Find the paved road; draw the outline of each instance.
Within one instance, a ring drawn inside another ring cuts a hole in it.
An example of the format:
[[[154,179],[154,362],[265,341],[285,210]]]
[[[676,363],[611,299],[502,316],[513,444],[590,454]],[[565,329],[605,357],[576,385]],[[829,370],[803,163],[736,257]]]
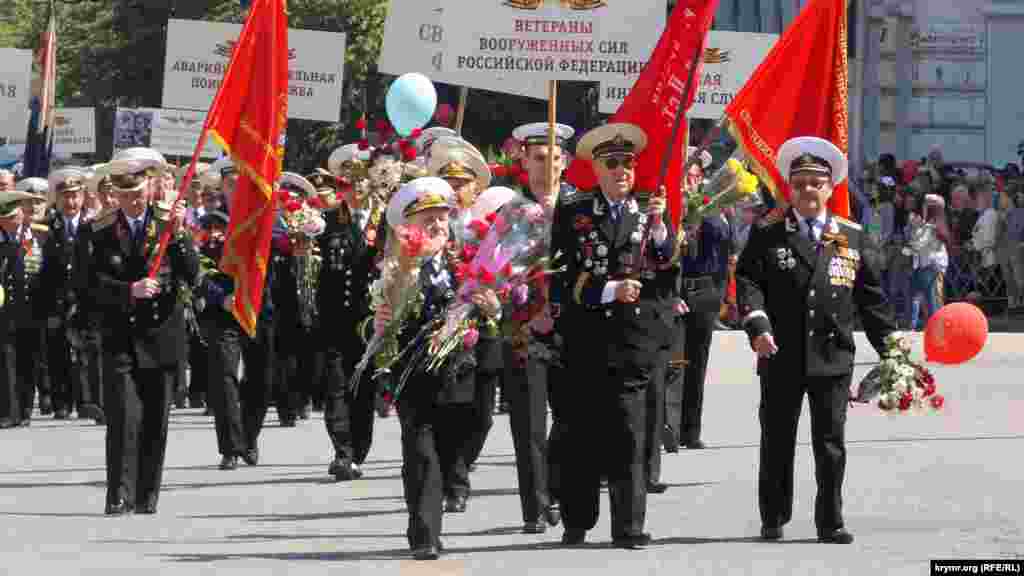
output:
[[[646,551],[631,552],[608,548],[607,509],[585,550],[559,550],[560,528],[538,536],[522,536],[508,418],[499,416],[473,481],[475,494],[467,514],[446,517],[444,540],[450,553],[438,563],[414,563],[406,560],[404,504],[401,498],[399,432],[394,418],[380,421],[365,480],[336,485],[325,475],[330,448],[319,416],[293,429],[281,429],[272,415],[262,438],[260,466],[220,472],[211,420],[191,410],[173,412],[161,512],[153,517],[104,518],[103,428],[74,421],[37,420],[31,428],[0,432],[0,535],[0,573],[19,574],[229,574],[233,573],[470,574],[927,574],[929,558],[1024,557],[1024,464],[1024,336],[993,336],[986,351],[969,366],[935,371],[949,404],[943,415],[887,416],[865,406],[851,410],[848,427],[849,461],[845,505],[847,523],[858,539],[852,547],[813,544],[813,470],[806,413],[801,426],[795,516],[783,545],[756,542],[757,389],[752,376],[752,361],[740,334],[718,333],[706,395],[706,450],[666,456],[664,480],[673,488],[649,500],[648,526],[657,543]],[[862,361],[873,357],[863,345]]]

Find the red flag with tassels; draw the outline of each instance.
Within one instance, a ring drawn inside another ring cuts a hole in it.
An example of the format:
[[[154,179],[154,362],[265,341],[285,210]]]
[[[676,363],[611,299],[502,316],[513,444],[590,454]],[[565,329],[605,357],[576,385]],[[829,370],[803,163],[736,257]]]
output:
[[[208,119],[209,133],[230,156],[240,175],[230,208],[231,218],[220,266],[235,282],[233,314],[250,337],[255,334],[257,318],[261,307],[276,208],[274,201],[274,185],[280,174],[284,153],[281,138],[286,127],[288,87],[288,50],[286,0],[255,0],[237,43]]]
[[[829,140],[847,154],[848,148],[847,0],[811,0],[781,37],[748,81],[726,109],[729,130],[751,160],[755,171],[778,198],[788,201],[791,192],[775,166],[776,152],[787,139],[800,136],[816,136]],[[835,189],[828,210],[839,216],[849,219],[850,207],[848,187],[845,181]]]
[[[647,64],[621,106],[611,119],[611,123],[630,123],[642,128],[648,138],[648,147],[637,157],[636,174],[636,189],[654,192],[657,187],[663,155],[669,147],[678,107],[691,108],[700,80],[701,54],[718,5],[718,0],[679,0]],[[676,141],[671,145],[672,154],[665,182],[668,196],[668,208],[674,222],[678,222],[681,208],[681,190],[682,167],[687,148],[685,140],[686,130],[680,130]],[[591,162],[575,158],[566,172],[566,180],[580,189],[592,189],[598,184]],[[684,94],[692,66],[697,66],[696,75],[688,93]]]

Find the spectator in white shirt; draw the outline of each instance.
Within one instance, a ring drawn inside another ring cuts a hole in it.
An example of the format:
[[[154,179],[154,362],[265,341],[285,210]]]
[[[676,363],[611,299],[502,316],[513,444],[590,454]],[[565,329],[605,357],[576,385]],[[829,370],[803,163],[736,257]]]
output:
[[[995,294],[998,277],[996,254],[996,243],[998,232],[998,214],[992,206],[993,192],[986,185],[977,190],[975,200],[977,209],[980,215],[972,231],[971,247],[978,255],[979,266],[977,279],[978,287],[982,297],[990,297]]]
[[[910,329],[915,330],[924,325],[941,304],[940,294],[944,275],[948,267],[948,256],[946,245],[949,235],[944,215],[945,203],[941,196],[930,194],[925,197],[924,217],[914,213],[910,216],[908,250],[913,258],[913,271],[910,294],[905,305],[906,312]],[[921,319],[920,306],[923,302],[926,315]]]

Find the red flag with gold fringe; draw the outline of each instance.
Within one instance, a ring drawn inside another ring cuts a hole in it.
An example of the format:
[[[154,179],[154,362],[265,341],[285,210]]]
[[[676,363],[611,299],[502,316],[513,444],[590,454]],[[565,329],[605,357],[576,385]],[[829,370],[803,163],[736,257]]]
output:
[[[811,0],[781,37],[748,81],[727,107],[728,128],[751,161],[754,169],[776,197],[788,201],[791,192],[775,166],[775,157],[780,146],[788,139],[800,136],[816,136],[829,140],[844,152],[848,153],[848,104],[847,11],[846,0]],[[839,217],[850,218],[850,205],[848,187],[845,181],[835,188],[828,209]]]
[[[257,318],[261,307],[273,226],[275,218],[274,185],[280,175],[284,152],[281,139],[287,120],[288,67],[287,13],[285,0],[255,0],[233,52],[228,67],[208,118],[209,135],[228,153],[237,168],[239,179],[230,205],[230,222],[220,266],[221,270],[233,278],[235,283],[233,314],[250,338],[255,335]]]

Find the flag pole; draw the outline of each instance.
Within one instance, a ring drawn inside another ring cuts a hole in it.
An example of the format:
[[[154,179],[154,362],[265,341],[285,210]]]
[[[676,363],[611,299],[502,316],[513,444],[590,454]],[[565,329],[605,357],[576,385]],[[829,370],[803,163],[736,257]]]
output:
[[[555,187],[555,182],[553,161],[556,142],[557,93],[558,91],[558,80],[549,80],[548,87],[548,151],[546,159],[546,187],[545,194],[551,194],[551,190]],[[554,206],[557,196],[557,190],[555,193],[556,198],[552,200],[552,206]]]
[[[459,91],[459,97],[456,117],[455,130],[457,133],[461,135],[464,121],[469,89],[465,86],[460,86]]]
[[[211,112],[219,109],[219,105],[225,94],[224,90],[218,89],[214,100],[207,113],[201,133],[188,168],[183,178],[171,210],[171,220],[161,233],[160,241],[157,254],[148,273],[148,278],[155,279],[167,250],[172,232],[179,224],[175,215],[191,184],[200,155],[205,146],[212,117],[214,116]],[[251,24],[253,11],[249,9],[240,37],[244,34],[246,28]],[[229,71],[237,53],[236,51],[229,62],[228,69]],[[229,74],[226,70],[225,77]]]

